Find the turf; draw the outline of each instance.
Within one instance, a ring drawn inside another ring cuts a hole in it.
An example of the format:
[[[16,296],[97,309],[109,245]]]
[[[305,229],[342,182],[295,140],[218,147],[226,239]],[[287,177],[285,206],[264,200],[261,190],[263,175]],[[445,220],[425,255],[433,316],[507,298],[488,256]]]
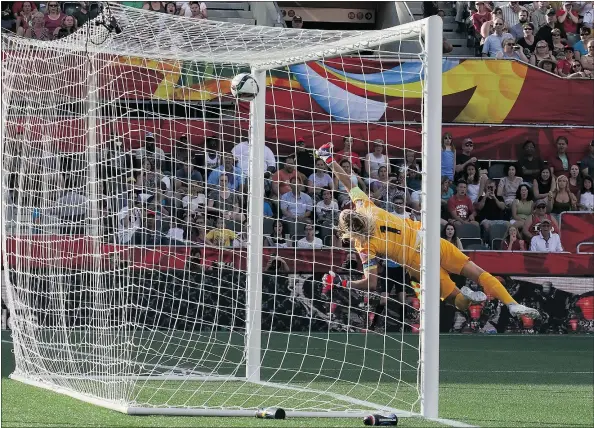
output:
[[[441,371],[440,376],[440,417],[480,426],[525,426],[594,427],[594,338],[588,336],[484,336],[443,335],[440,340]],[[335,427],[362,426],[360,419],[288,419],[284,421],[273,421],[250,418],[142,417],[133,417],[97,407],[57,394],[25,385],[5,378],[14,366],[9,355],[10,343],[3,342],[2,375],[2,426],[73,426],[89,427],[98,426],[163,427],[271,426]],[[401,420],[399,427],[441,426],[425,420],[406,418]]]

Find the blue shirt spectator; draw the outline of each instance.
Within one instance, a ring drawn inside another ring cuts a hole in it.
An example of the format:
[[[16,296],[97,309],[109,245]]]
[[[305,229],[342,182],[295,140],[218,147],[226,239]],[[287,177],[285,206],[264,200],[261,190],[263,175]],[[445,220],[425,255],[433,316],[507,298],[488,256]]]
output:
[[[296,184],[294,178],[291,182],[291,191],[286,193],[281,196],[281,202],[280,206],[283,214],[283,218],[288,219],[302,219],[309,218],[313,210],[313,203],[311,197],[299,189],[300,183]]]
[[[201,183],[203,182],[203,178],[201,173],[194,166],[189,164],[186,164],[177,170],[175,176],[178,181],[183,181],[186,186],[188,180],[197,181]]]
[[[263,215],[266,217],[273,217],[273,213],[272,209],[270,205],[267,201],[264,201],[264,208]]]
[[[513,40],[513,36],[509,33],[500,33],[502,34],[493,33],[486,38],[484,43],[482,52],[483,56],[496,57],[497,53],[502,51],[502,41],[508,38]]]
[[[223,159],[223,164],[209,174],[207,181],[209,185],[218,185],[220,176],[223,174],[226,174],[228,178],[228,187],[236,192],[243,183],[242,172],[241,168],[235,165],[235,161],[233,156],[226,155]]]

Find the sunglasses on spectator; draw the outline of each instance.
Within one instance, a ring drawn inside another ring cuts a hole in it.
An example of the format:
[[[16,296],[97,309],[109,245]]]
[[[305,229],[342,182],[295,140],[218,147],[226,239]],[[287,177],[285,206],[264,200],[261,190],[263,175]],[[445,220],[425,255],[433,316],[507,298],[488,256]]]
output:
[[[528,27],[524,27],[523,30],[526,31],[532,31],[532,28]]]
[[[501,23],[496,23],[495,26],[503,26],[503,24]]]
[[[546,43],[545,45],[537,45],[537,48],[543,48],[547,47]]]
[[[572,67],[575,68],[580,68],[581,66],[581,64],[579,63],[576,63],[572,64]]]
[[[546,208],[546,205],[541,204],[536,206],[538,207],[536,208],[542,209]]]
[[[466,145],[464,146],[468,147],[473,146],[473,143],[472,142],[468,142],[464,144]]]

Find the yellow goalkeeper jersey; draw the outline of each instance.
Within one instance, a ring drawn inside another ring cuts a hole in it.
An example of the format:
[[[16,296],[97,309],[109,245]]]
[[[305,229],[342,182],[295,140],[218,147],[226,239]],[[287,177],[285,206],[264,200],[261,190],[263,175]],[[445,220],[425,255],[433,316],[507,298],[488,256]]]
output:
[[[371,214],[375,223],[375,233],[365,241],[354,240],[354,245],[360,256],[364,270],[376,269],[379,261],[387,258],[408,268],[418,269],[420,244],[418,232],[422,223],[407,219],[405,219],[390,213],[376,206],[360,188],[355,187],[350,190],[350,196],[355,206],[356,211],[367,215]]]

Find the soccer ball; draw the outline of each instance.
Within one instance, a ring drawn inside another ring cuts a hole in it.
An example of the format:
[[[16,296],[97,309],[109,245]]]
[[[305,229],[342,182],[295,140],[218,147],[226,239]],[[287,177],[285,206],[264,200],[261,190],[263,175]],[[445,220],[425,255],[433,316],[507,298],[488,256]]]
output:
[[[231,86],[231,92],[235,98],[244,101],[252,101],[258,95],[259,89],[258,84],[256,80],[251,74],[247,73],[242,73],[237,75],[232,79]]]

